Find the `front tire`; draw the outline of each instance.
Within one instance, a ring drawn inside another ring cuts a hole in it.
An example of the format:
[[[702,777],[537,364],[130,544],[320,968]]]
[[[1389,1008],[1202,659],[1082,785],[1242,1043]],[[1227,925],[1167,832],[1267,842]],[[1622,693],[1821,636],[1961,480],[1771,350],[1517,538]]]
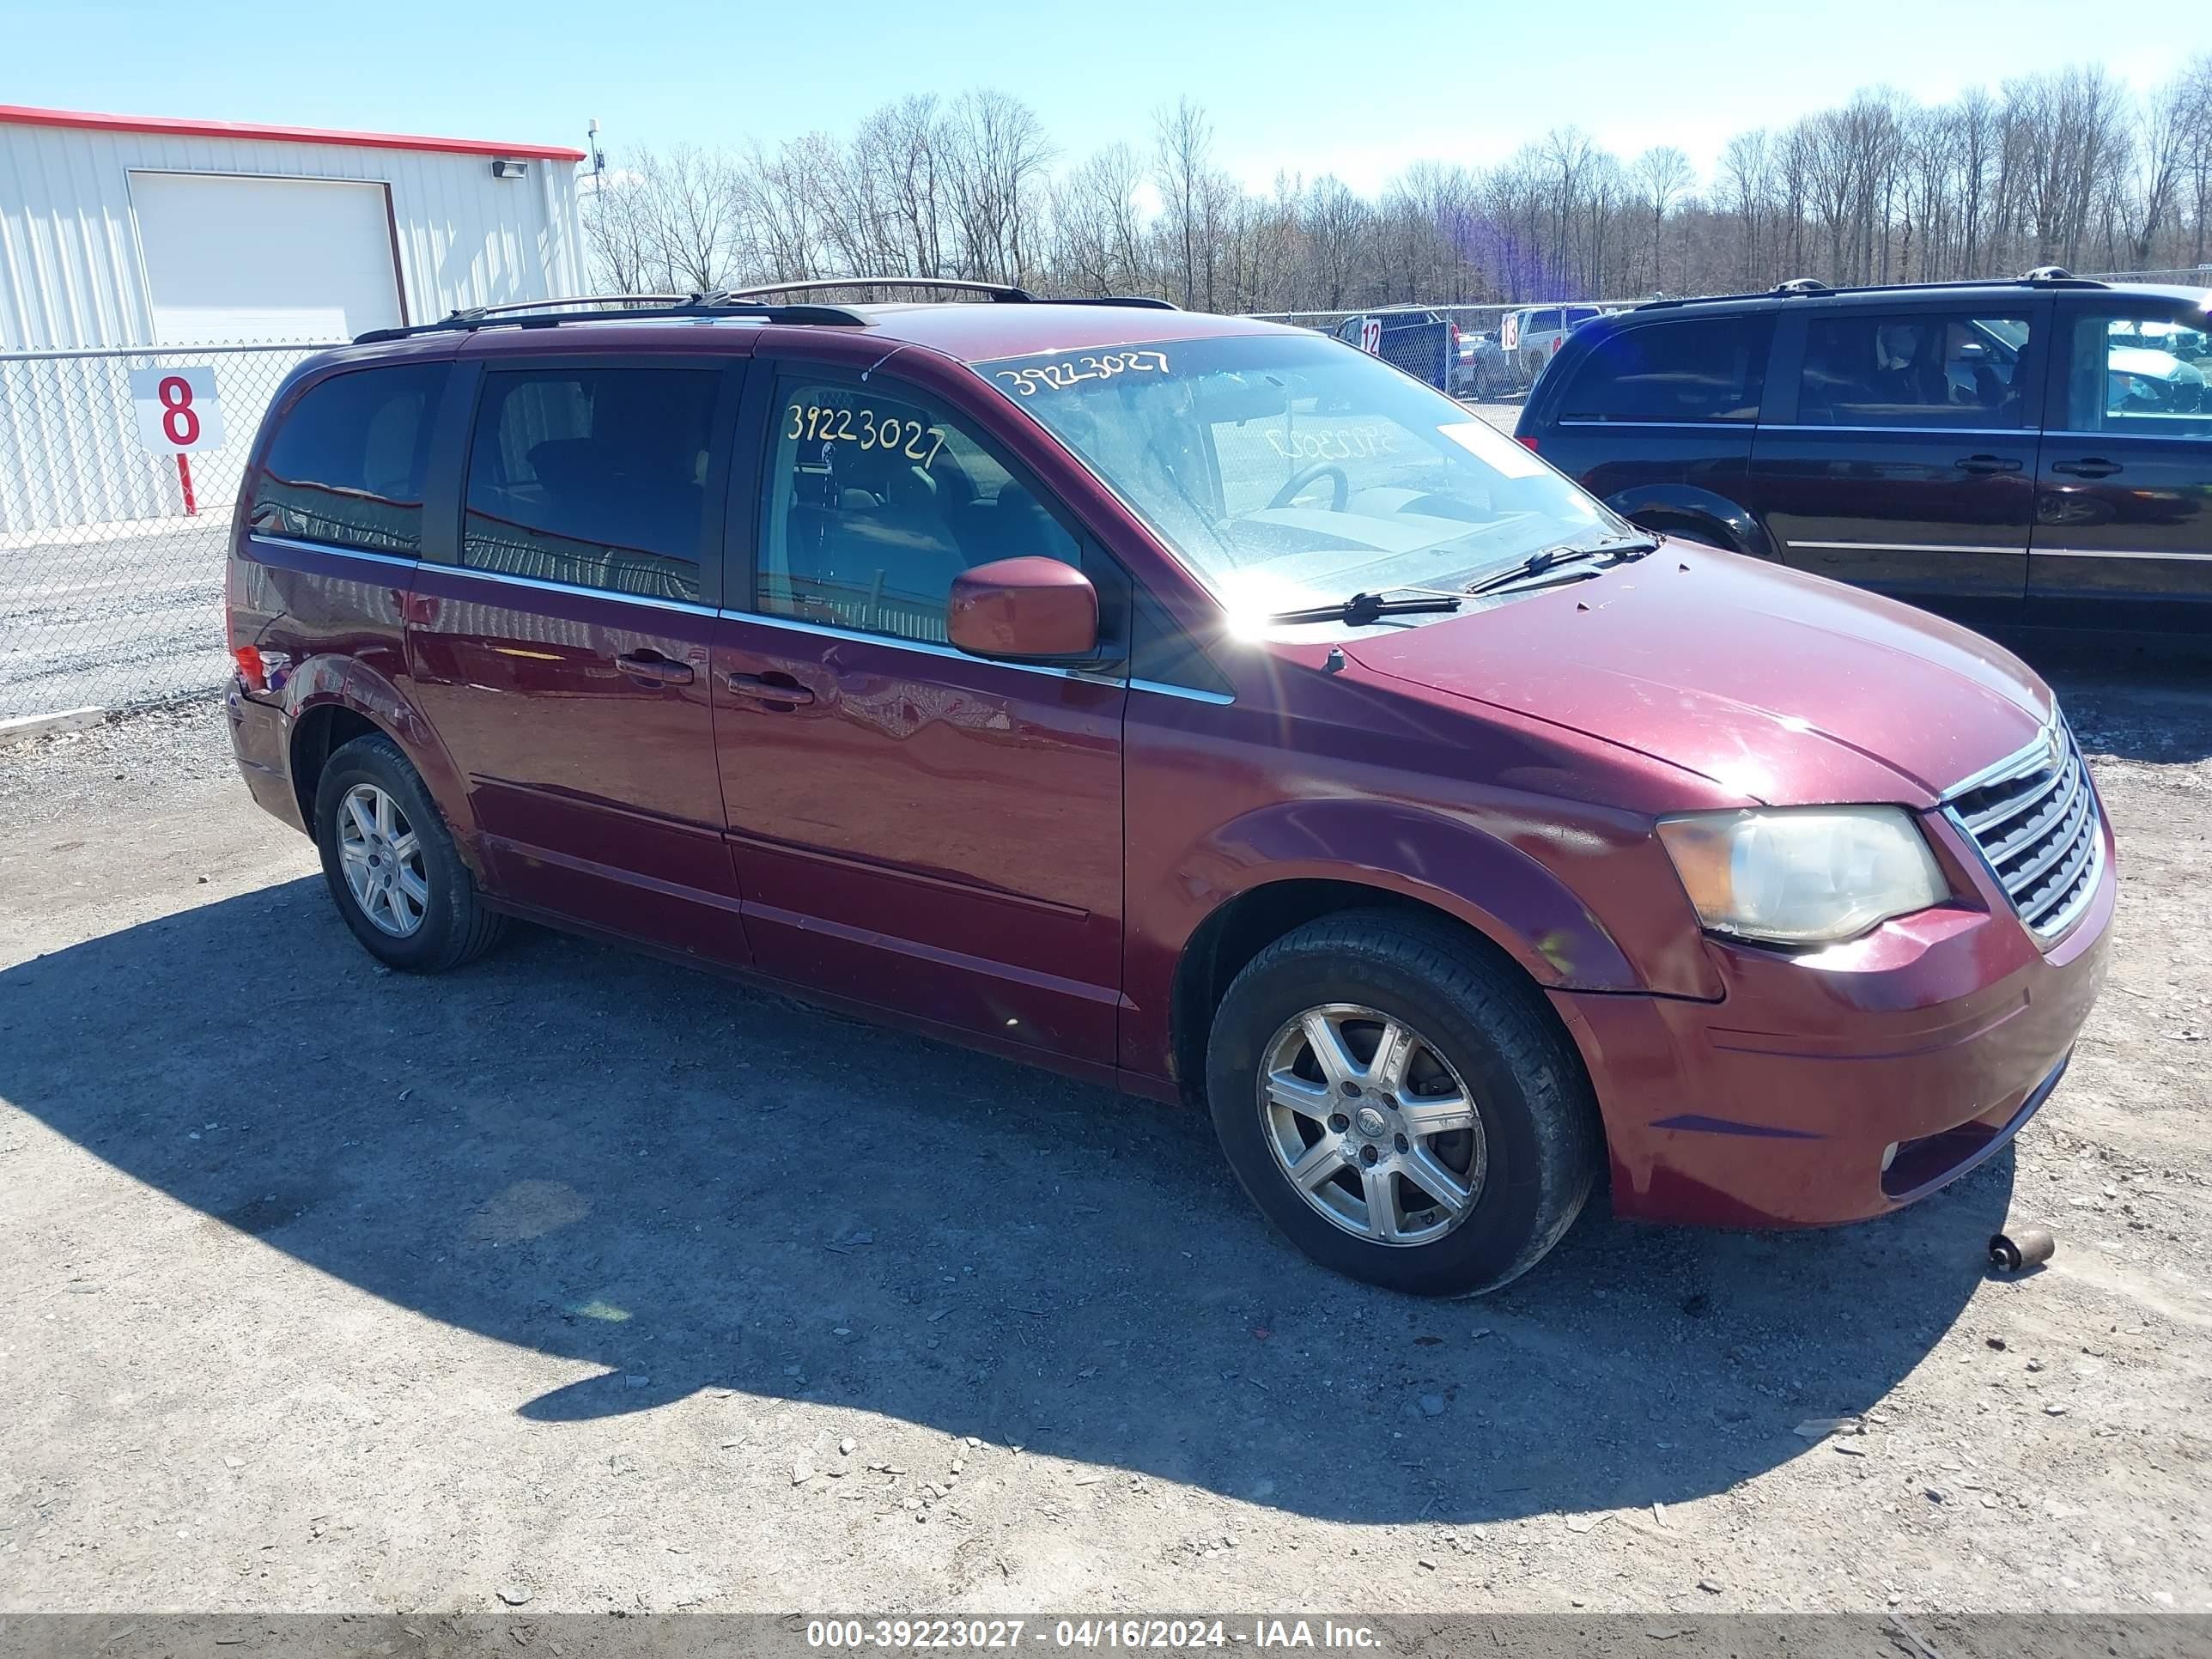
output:
[[[504,931],[505,918],[483,906],[470,872],[421,778],[392,739],[379,733],[356,738],[330,755],[317,784],[315,814],[316,836],[327,885],[343,920],[364,948],[390,968],[432,974],[458,966],[489,950]]]
[[[1208,1104],[1226,1158],[1249,1195],[1276,1228],[1319,1264],[1368,1283],[1423,1296],[1466,1296],[1497,1289],[1532,1267],[1565,1233],[1581,1209],[1598,1173],[1602,1136],[1586,1073],[1530,984],[1446,925],[1380,911],[1352,911],[1312,922],[1267,946],[1238,975],[1216,1013],[1207,1054]]]

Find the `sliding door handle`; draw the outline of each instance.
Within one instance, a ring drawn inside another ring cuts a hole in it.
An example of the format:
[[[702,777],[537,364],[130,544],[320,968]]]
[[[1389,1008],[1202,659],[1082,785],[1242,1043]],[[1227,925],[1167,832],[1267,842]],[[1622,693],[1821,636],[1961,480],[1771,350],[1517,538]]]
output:
[[[756,675],[731,672],[723,675],[726,686],[732,695],[772,705],[809,706],[815,701],[813,693],[786,675]]]
[[[694,671],[691,665],[656,655],[625,654],[615,658],[616,666],[624,676],[659,684],[687,684],[694,680]]]

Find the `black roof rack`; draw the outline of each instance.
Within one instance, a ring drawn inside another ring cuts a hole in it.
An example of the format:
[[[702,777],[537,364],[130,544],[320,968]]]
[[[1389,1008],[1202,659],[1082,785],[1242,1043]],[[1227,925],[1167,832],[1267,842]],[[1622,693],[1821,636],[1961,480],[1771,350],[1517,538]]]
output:
[[[967,278],[882,276],[875,276],[826,277],[757,285],[721,292],[718,299],[748,299],[771,294],[859,289],[889,288],[939,289],[983,295],[994,302],[1100,306],[1171,310],[1179,308],[1165,299],[1141,295],[1040,296],[1015,285]]]
[[[447,331],[471,331],[490,326],[551,327],[565,323],[643,319],[751,318],[771,323],[840,326],[867,326],[869,319],[845,307],[817,304],[771,305],[714,293],[683,295],[611,295],[512,302],[454,311],[443,319],[419,325],[371,330],[355,337],[355,344],[380,343]],[[581,305],[601,308],[579,312],[562,309]]]
[[[1684,296],[1650,301],[1634,308],[1639,310],[1676,307],[1763,299],[1788,299],[1820,295],[1899,294],[1977,289],[1985,289],[2021,286],[2095,289],[2106,289],[2111,284],[2092,278],[2075,276],[2061,266],[2038,267],[2016,278],[1972,278],[1901,283],[1830,286],[1809,277],[1791,278],[1765,291]]]
[[[834,326],[867,326],[871,319],[846,307],[811,302],[771,304],[758,296],[850,288],[897,287],[937,288],[981,293],[999,302],[1098,306],[1170,310],[1178,308],[1164,299],[1139,295],[1042,297],[1014,286],[962,278],[888,276],[810,279],[690,294],[604,295],[512,302],[456,310],[434,322],[368,331],[355,337],[355,343],[373,343],[448,331],[471,331],[488,326],[550,327],[566,322],[732,317],[751,318],[771,323]]]
[[[1033,303],[1036,296],[1017,286],[967,278],[881,276],[814,278],[761,284],[723,291],[716,297],[726,299],[749,299],[769,294],[890,287],[939,289],[981,294],[997,302]]]

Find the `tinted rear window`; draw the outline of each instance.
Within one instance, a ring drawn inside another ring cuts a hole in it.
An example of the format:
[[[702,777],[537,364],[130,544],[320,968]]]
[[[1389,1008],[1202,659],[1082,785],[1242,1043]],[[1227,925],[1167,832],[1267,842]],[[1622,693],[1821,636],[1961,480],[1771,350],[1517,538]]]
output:
[[[435,363],[368,368],[337,375],[309,388],[281,420],[256,480],[250,520],[255,528],[267,533],[411,557],[419,554],[424,483],[434,415],[449,372],[447,364]]]
[[[1600,338],[1577,365],[1560,402],[1559,419],[1580,421],[1631,422],[1753,421],[1757,415],[1772,322],[1765,315],[1668,322],[1618,330]]]
[[[642,597],[700,602],[701,550],[711,421],[720,375],[711,369],[562,368],[487,374],[471,446],[461,562],[470,568]]]

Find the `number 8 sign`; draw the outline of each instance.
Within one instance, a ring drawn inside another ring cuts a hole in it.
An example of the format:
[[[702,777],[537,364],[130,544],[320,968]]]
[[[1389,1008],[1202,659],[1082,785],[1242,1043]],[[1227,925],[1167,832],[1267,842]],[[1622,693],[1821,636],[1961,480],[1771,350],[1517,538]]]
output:
[[[225,433],[212,367],[193,367],[134,369],[130,372],[130,387],[141,445],[155,453],[179,454],[222,447]]]

